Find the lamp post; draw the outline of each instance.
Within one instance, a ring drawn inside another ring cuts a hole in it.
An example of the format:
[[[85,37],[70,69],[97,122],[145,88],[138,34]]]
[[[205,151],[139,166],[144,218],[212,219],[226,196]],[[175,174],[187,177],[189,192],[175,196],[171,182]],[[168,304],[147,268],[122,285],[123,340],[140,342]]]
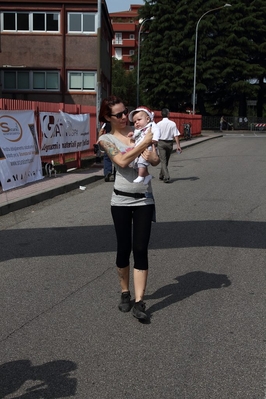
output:
[[[193,106],[193,114],[195,114],[196,92],[196,75],[197,59],[197,55],[198,37],[198,30],[199,24],[203,17],[207,14],[216,10],[218,10],[222,8],[231,6],[231,4],[226,3],[225,5],[209,10],[202,15],[197,22],[196,26],[195,45],[194,67],[194,73],[193,92],[192,102]]]
[[[153,20],[155,18],[153,17],[149,18],[147,18],[141,21],[140,24],[138,34],[138,49],[137,66],[137,104],[135,105],[139,106],[139,89],[140,71],[140,40],[142,28],[145,22],[149,20]]]

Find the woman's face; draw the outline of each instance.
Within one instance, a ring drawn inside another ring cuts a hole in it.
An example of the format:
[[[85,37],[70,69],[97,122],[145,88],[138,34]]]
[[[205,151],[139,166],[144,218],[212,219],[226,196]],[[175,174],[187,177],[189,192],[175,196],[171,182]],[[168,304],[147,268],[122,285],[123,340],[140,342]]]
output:
[[[111,116],[107,119],[109,119],[112,126],[113,127],[119,128],[123,128],[127,125],[128,117],[128,110],[123,103],[118,103],[120,104],[115,104],[111,109]]]

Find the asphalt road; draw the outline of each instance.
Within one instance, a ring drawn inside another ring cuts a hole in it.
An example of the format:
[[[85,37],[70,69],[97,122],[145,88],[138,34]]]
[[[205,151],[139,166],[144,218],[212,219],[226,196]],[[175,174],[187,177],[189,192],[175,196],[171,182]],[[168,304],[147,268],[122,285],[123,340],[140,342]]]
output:
[[[250,137],[230,135],[183,150],[181,155],[173,154],[170,163],[171,183],[166,184],[158,180],[159,167],[151,169],[157,210],[157,222],[153,226],[150,247],[150,273],[145,301],[151,316],[150,324],[143,324],[134,319],[131,313],[123,314],[117,309],[120,293],[114,264],[116,243],[109,207],[112,183],[98,182],[88,185],[85,191],[78,190],[1,217],[0,286],[1,323],[0,328],[0,398],[11,399],[67,398],[86,399],[265,399],[265,291],[266,207],[266,136]]]

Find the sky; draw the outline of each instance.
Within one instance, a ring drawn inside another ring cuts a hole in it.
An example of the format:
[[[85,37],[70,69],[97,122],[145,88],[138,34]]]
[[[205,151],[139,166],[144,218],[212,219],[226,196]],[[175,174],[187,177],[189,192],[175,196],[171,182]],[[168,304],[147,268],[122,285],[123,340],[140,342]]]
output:
[[[139,4],[144,5],[144,1],[142,0],[106,0],[106,2],[108,9],[109,13],[121,11],[126,11],[130,9],[130,5],[135,4]]]

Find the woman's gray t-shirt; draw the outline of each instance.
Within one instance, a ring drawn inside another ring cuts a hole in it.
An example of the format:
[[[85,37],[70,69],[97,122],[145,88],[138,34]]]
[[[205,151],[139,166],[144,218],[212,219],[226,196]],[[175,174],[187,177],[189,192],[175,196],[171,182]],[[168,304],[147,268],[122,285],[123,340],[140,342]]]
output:
[[[152,193],[151,183],[145,185],[142,183],[134,183],[133,181],[138,175],[137,170],[132,167],[128,166],[123,168],[118,165],[112,161],[116,169],[116,174],[114,186],[115,189],[121,191],[128,193],[139,193],[144,194],[148,197],[137,199],[130,197],[115,194],[115,192],[112,193],[111,202],[111,206],[126,206],[147,205],[154,204],[154,201]],[[112,143],[116,146],[121,153],[125,153],[133,149],[133,147],[130,147],[116,138],[116,137],[111,134],[105,134],[100,137],[99,142],[104,141]]]

